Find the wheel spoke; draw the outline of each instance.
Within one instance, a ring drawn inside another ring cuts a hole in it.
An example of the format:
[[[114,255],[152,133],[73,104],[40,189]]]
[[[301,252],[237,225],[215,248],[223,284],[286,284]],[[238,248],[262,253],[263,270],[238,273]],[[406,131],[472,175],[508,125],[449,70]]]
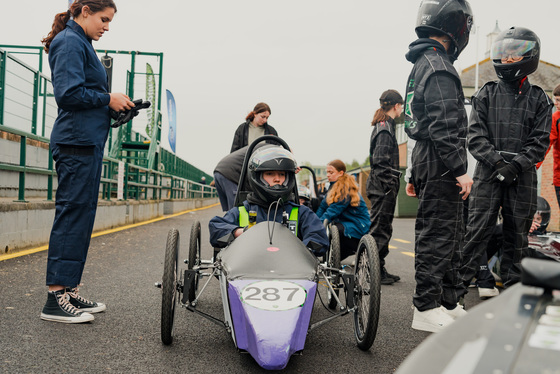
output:
[[[174,320],[176,305],[179,299],[178,295],[178,287],[177,282],[179,271],[178,257],[179,245],[179,232],[175,229],[171,229],[169,233],[166,248],[164,266],[164,272],[162,282],[162,306],[161,329],[161,334],[162,342],[167,345],[172,343],[174,332]]]
[[[360,254],[357,276],[358,302],[359,323],[360,331],[360,335],[363,336],[366,327],[368,322],[369,310],[369,280],[370,276],[369,271],[369,263],[367,260],[367,254],[364,250]]]

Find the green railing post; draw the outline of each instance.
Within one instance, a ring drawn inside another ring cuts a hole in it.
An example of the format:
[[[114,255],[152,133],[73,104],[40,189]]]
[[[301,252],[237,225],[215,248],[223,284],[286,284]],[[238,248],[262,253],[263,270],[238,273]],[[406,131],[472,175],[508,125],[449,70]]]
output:
[[[36,71],[34,74],[33,100],[32,118],[31,121],[32,121],[31,125],[32,133],[36,135],[37,135],[37,126],[38,108],[39,88],[40,76],[40,72]]]
[[[27,137],[22,135],[20,138],[20,165],[23,169],[19,171],[19,179],[18,198],[17,202],[25,202],[25,178],[26,156],[26,141]]]
[[[44,78],[40,77],[40,86],[42,89],[42,98],[43,96],[42,103],[42,117],[41,132],[41,136],[45,137],[46,120],[47,98],[47,82]]]
[[[0,124],[4,124],[4,113],[5,93],[5,80],[7,60],[7,52],[0,50]]]
[[[135,74],[136,52],[132,50],[131,55],[131,69],[128,76],[128,82],[127,93],[130,98],[134,100],[134,88]],[[131,141],[132,137],[132,120],[125,125],[126,127],[126,139]]]

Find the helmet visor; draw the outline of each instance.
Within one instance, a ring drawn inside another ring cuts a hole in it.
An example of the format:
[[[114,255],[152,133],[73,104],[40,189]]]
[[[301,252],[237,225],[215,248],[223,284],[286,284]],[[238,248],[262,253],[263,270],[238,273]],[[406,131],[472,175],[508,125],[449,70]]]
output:
[[[499,60],[503,63],[510,62],[516,62],[520,61],[525,57],[532,57],[538,53],[536,41],[522,40],[507,38],[493,43],[491,51],[491,60]]]

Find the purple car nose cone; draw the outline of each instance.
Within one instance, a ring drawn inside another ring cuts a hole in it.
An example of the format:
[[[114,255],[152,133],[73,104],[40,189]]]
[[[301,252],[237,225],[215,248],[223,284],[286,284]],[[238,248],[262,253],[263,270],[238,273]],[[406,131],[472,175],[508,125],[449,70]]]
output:
[[[237,347],[248,351],[261,367],[270,370],[277,370],[285,368],[292,354],[303,349],[316,292],[316,283],[304,280],[237,280],[229,283],[229,299],[236,339]]]

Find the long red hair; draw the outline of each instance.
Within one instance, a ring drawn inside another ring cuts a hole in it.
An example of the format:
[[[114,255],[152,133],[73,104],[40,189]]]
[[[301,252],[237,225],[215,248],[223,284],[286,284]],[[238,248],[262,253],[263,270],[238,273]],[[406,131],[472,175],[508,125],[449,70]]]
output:
[[[353,176],[346,173],[346,166],[342,161],[337,159],[330,162],[329,165],[339,172],[341,171],[345,172],[338,178],[336,182],[329,191],[327,197],[327,204],[330,205],[333,203],[350,199],[350,205],[355,207],[360,204],[360,196],[358,191],[358,187]]]

